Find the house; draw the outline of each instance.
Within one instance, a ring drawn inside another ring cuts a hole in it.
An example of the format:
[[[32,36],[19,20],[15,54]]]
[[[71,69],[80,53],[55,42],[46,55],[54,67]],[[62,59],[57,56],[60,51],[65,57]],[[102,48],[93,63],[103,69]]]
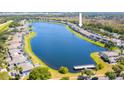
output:
[[[109,80],[109,78],[107,77],[98,77],[98,80]]]
[[[22,74],[23,76],[28,75],[30,71],[34,68],[32,64],[33,63],[28,62],[27,63],[23,63],[18,65],[18,66],[23,68]]]
[[[116,64],[118,59],[118,57],[112,57],[108,58],[110,64]]]
[[[17,28],[17,29],[19,31],[14,34],[13,35],[11,40],[10,38],[7,44],[8,44],[8,51],[7,55],[6,60],[8,63],[8,69],[10,70],[9,75],[14,77],[17,73],[18,75],[18,73],[19,72],[15,71],[14,67],[15,69],[15,65],[20,66],[18,67],[22,67],[23,71],[22,70],[22,74],[19,75],[23,76],[28,75],[31,69],[32,70],[34,67],[31,61],[28,56],[24,51],[23,49],[23,45],[24,41],[23,42],[24,38],[24,35],[28,32],[30,31],[26,30],[26,28],[25,29],[21,29],[23,28],[22,26]],[[29,26],[25,26],[27,27]]]
[[[101,58],[111,64],[114,63],[116,63],[119,55],[119,53],[114,51],[106,51],[98,53],[100,54]]]

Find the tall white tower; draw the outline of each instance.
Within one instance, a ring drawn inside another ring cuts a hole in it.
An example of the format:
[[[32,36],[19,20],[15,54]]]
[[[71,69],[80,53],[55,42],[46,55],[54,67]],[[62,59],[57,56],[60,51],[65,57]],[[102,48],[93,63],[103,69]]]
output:
[[[82,13],[79,13],[79,26],[82,27]]]

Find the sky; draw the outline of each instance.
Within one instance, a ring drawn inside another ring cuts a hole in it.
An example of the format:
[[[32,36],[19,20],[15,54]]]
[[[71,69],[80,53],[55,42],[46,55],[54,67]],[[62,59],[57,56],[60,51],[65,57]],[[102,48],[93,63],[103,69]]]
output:
[[[1,0],[0,3],[1,3],[0,8],[0,12],[124,12],[124,0]]]

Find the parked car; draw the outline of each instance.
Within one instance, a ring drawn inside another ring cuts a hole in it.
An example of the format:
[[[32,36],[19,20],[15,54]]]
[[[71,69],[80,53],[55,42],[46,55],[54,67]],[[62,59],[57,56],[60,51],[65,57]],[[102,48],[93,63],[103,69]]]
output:
[[[98,77],[93,77],[92,80],[98,80]]]

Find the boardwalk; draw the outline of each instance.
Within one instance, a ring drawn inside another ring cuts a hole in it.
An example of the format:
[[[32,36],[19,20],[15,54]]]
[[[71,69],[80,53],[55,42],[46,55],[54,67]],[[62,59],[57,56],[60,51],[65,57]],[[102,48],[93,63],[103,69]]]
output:
[[[94,69],[95,67],[95,65],[91,64],[90,65],[86,65],[74,66],[75,71],[76,70],[87,69]]]

